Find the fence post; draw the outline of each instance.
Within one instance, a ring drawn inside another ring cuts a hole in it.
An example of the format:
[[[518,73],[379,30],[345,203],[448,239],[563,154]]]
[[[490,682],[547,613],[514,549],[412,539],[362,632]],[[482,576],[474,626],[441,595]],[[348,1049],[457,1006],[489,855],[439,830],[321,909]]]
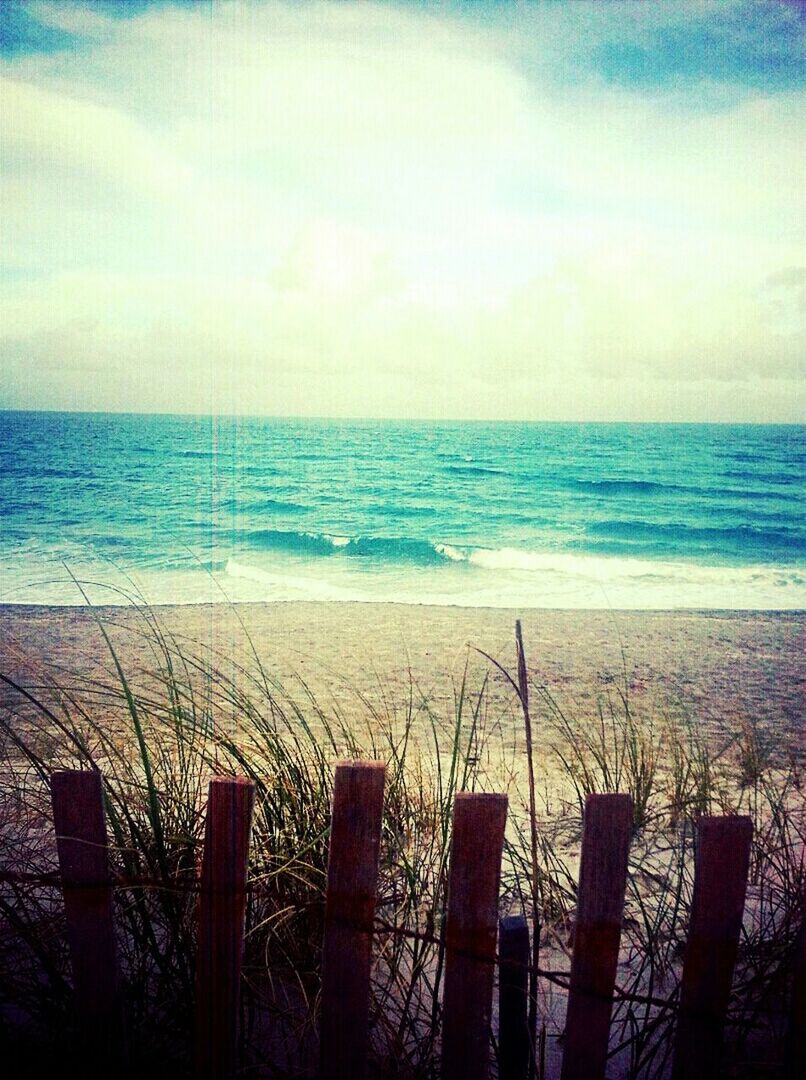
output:
[[[586,798],[574,937],[561,1080],[602,1080],[605,1074],[612,1003],[618,960],[633,812],[632,797],[624,794],[591,794]]]
[[[498,794],[459,793],[455,800],[445,937],[446,957],[443,1007],[442,1080],[485,1080],[488,1064],[501,862],[507,811],[507,796]]]
[[[499,921],[499,1038],[498,1051],[500,1080],[523,1080],[527,1076],[530,1056],[530,1031],[528,1017],[528,973],[530,958],[530,944],[528,924],[524,916],[508,916]]]
[[[248,849],[254,798],[254,783],[242,778],[213,778],[209,784],[200,898],[196,982],[195,1070],[198,1080],[227,1080],[234,1075],[237,1055],[238,1015],[244,927]]]
[[[372,939],[382,825],[385,766],[380,761],[339,763],[335,771],[329,850],[323,958],[320,1040],[320,1076],[325,1080],[360,1080],[365,1071],[367,1048]]]
[[[694,885],[690,921],[683,968],[673,1070],[673,1077],[688,1080],[708,1080],[718,1074],[724,1027],[743,916],[752,838],[752,822],[748,816],[701,817],[698,823]]]
[[[119,1006],[119,988],[107,835],[104,811],[102,777],[98,771],[65,770],[53,773],[50,782],[54,825],[66,916],[68,940],[73,976],[77,1017],[90,1047],[94,1047],[96,1059],[92,1065],[101,1068],[119,1054],[122,1033]]]

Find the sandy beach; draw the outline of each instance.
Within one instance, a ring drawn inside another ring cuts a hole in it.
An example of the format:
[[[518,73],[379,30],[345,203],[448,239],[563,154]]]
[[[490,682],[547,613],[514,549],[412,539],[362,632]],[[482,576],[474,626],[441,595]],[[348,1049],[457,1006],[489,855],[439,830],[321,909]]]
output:
[[[649,715],[681,715],[728,734],[752,719],[797,745],[802,739],[800,723],[804,698],[804,633],[806,614],[794,613],[561,611],[525,611],[522,621],[530,673],[536,682],[546,684],[565,710],[577,716],[594,715],[596,700],[612,686],[627,686],[632,707]],[[492,700],[504,713],[513,706],[504,681],[477,650],[483,650],[508,667],[514,665],[514,611],[382,604],[296,603],[168,606],[153,609],[166,632],[191,653],[209,658],[218,669],[232,674],[238,664],[252,664],[252,644],[266,670],[292,693],[301,691],[301,678],[323,706],[337,705],[343,714],[359,720],[368,713],[360,694],[382,712],[406,699],[412,681],[430,701],[449,709],[467,661],[470,687],[479,686],[486,672],[493,671]],[[109,655],[91,613],[84,607],[0,606],[0,671],[31,680],[42,664],[84,674],[109,665]],[[148,670],[152,660],[142,633],[143,619],[133,608],[97,608],[128,670]]]

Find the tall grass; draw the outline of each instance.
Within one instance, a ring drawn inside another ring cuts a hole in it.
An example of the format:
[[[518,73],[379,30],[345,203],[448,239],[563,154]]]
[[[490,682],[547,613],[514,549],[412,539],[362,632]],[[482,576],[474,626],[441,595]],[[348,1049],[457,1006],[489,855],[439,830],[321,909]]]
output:
[[[242,1023],[245,1075],[311,1076],[315,1063],[315,1035],[333,761],[342,757],[371,757],[388,763],[372,1006],[372,1056],[378,1076],[432,1077],[438,1059],[445,905],[452,804],[458,790],[508,790],[510,810],[502,885],[502,911],[525,911],[536,928],[544,969],[567,969],[583,799],[591,791],[629,791],[635,802],[634,839],[614,1026],[614,1056],[625,1076],[663,1076],[673,1010],[658,1003],[676,992],[691,894],[694,822],[701,812],[749,811],[755,823],[752,883],[731,1017],[731,1045],[736,1067],[766,1054],[773,1062],[789,962],[802,904],[804,835],[800,765],[751,726],[722,742],[691,718],[639,714],[630,699],[628,681],[606,687],[591,717],[574,713],[528,671],[520,638],[514,675],[495,657],[481,670],[467,658],[447,710],[412,677],[401,694],[380,683],[376,696],[357,694],[350,710],[321,702],[302,679],[292,692],[279,684],[257,655],[223,668],[166,631],[155,611],[142,604],[125,629],[98,615],[98,629],[108,654],[106,669],[80,675],[21,661],[2,680],[0,813],[6,880],[0,881],[0,1037],[24,1046],[30,1061],[71,1046],[70,981],[58,889],[31,880],[56,869],[47,779],[54,768],[77,767],[102,771],[111,841],[126,1009],[132,1035],[128,1055],[134,1074],[182,1076],[188,1071],[194,969],[196,880],[202,841],[206,787],[210,774],[238,774],[255,782],[256,806],[250,858]],[[537,1076],[550,1075],[562,1027],[563,977],[540,978],[535,1026]],[[149,659],[135,669],[127,658],[137,654]]]

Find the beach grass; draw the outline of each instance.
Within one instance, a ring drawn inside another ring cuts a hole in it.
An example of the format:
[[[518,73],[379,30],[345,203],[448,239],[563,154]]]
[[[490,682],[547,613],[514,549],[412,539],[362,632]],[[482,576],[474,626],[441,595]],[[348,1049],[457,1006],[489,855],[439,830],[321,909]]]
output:
[[[278,681],[256,650],[238,661],[198,650],[166,628],[157,610],[141,604],[125,633],[137,637],[136,665],[108,614],[94,613],[108,660],[81,673],[44,665],[36,658],[5,675],[0,730],[4,879],[0,885],[3,961],[0,972],[3,1037],[34,1056],[63,1052],[74,1037],[68,962],[58,890],[35,881],[56,868],[47,779],[55,768],[98,768],[103,777],[116,887],[116,909],[130,1038],[128,1059],[153,1075],[183,1075],[189,1070],[195,946],[196,881],[203,835],[206,786],[211,775],[241,775],[253,780],[256,792],[244,965],[242,1035],[245,1075],[310,1076],[314,1070],[329,819],[334,761],[345,758],[380,758],[387,770],[372,1008],[372,1058],[375,1075],[433,1077],[439,1052],[440,995],[445,959],[442,941],[453,799],[459,790],[507,791],[510,807],[501,892],[501,914],[525,912],[537,929],[542,975],[535,983],[535,1033],[542,1046],[537,1073],[554,1076],[560,1049],[584,797],[594,791],[626,791],[634,797],[634,831],[612,1039],[614,1075],[660,1077],[668,1068],[671,1030],[691,899],[695,821],[704,813],[749,813],[754,823],[751,880],[727,1037],[733,1075],[775,1075],[784,1026],[787,980],[804,897],[803,773],[797,750],[768,728],[746,724],[726,738],[693,715],[649,711],[633,703],[627,666],[606,682],[592,712],[572,713],[546,681],[530,675],[522,636],[511,658],[468,655],[455,678],[448,708],[411,675],[406,686],[356,692],[357,711],[322,699],[301,676],[291,688]]]

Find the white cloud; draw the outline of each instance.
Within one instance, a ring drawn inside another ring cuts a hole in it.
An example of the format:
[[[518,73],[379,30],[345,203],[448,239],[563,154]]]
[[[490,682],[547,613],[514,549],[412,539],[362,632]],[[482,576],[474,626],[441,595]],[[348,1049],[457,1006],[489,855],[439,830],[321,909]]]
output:
[[[112,20],[82,6],[44,5],[41,16],[89,37],[80,50],[13,59],[0,65],[0,197],[5,275],[0,277],[0,404],[196,410],[213,406],[250,411],[549,417],[798,419],[803,414],[798,352],[803,330],[795,287],[774,284],[776,274],[805,265],[800,93],[744,94],[728,109],[708,111],[659,90],[650,95],[606,85],[595,76],[570,83],[556,73],[620,30],[604,5],[548,5],[486,27],[464,18],[374,4],[271,4],[153,10],[138,18]],[[682,23],[673,5],[645,11],[635,33],[647,34],[661,18]]]

